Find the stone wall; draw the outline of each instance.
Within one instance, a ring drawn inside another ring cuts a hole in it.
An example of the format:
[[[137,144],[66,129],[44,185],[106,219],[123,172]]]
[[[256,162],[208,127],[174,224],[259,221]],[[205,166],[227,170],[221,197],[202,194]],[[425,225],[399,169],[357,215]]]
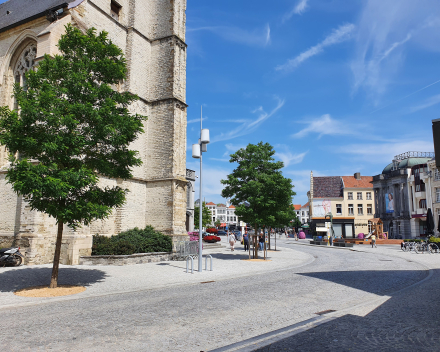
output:
[[[13,108],[12,92],[14,56],[25,43],[32,42],[37,45],[37,56],[41,58],[45,54],[55,55],[58,51],[56,45],[64,30],[64,26],[69,22],[83,30],[94,27],[99,31],[107,30],[110,39],[124,51],[128,68],[128,76],[122,88],[138,95],[141,99],[130,107],[131,112],[149,116],[144,125],[144,132],[130,147],[138,151],[144,164],[133,170],[134,179],[124,181],[102,178],[100,182],[104,186],[118,185],[129,190],[126,205],[113,211],[108,219],[95,222],[74,232],[68,228],[64,229],[61,259],[62,264],[77,264],[81,254],[90,254],[93,234],[113,235],[131,228],[152,225],[158,230],[173,237],[173,241],[187,239],[185,226],[186,212],[186,65],[185,20],[186,0],[117,0],[122,7],[118,21],[110,16],[110,0],[86,0],[70,10],[65,9],[63,17],[52,23],[42,17],[0,33],[0,104]],[[6,151],[0,146],[0,240],[0,246],[22,242],[27,264],[51,263],[53,256],[57,228],[54,220],[43,214],[31,211],[26,203],[16,196],[4,179],[8,164]]]
[[[81,256],[79,262],[80,265],[120,265],[118,266],[127,265],[139,264],[152,263],[157,262],[170,261],[174,259],[174,254],[171,252],[159,252],[155,253],[145,253],[129,255],[112,255],[90,256]]]

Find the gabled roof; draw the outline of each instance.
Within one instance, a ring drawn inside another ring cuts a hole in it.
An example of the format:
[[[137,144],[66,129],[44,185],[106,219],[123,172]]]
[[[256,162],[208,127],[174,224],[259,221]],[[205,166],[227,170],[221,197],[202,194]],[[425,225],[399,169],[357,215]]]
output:
[[[293,206],[295,210],[300,210],[301,209],[301,205],[299,204],[294,204]]]
[[[306,204],[301,207],[301,208],[305,208],[309,207],[309,202],[306,203]]]
[[[217,205],[215,203],[211,202],[210,202],[205,205]]]
[[[231,205],[230,207],[229,205],[229,209],[235,209],[235,206]]]
[[[226,205],[225,204],[221,204],[221,203],[216,206],[221,207],[226,207]]]
[[[332,176],[328,177],[313,177],[313,198],[342,198],[342,184],[340,176]]]
[[[77,6],[85,0],[10,0],[0,5],[0,32],[46,15],[46,10],[55,10],[66,7],[71,8]]]
[[[353,176],[342,176],[342,177],[344,184],[344,188],[373,188],[373,183],[372,185],[373,177],[371,176],[361,176],[361,177],[360,181]]]

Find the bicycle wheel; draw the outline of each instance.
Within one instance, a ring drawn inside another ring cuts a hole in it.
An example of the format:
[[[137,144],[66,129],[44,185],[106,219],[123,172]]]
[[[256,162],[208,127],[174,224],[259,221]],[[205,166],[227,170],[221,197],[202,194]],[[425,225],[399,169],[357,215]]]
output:
[[[414,252],[418,254],[420,252],[421,248],[420,249],[420,244],[415,243],[413,247]]]
[[[432,243],[430,243],[429,246],[430,253],[439,253],[439,248],[436,244]]]

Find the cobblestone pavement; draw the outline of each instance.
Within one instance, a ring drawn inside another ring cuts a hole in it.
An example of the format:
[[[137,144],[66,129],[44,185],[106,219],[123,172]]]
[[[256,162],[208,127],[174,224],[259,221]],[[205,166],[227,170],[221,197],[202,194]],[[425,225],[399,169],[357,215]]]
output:
[[[367,314],[362,315],[346,314],[338,315],[312,328],[295,331],[287,336],[262,348],[252,349],[259,352],[283,351],[440,351],[440,345],[440,301],[437,296],[440,291],[440,255],[405,253],[394,246],[379,246],[377,250],[369,247],[356,246],[356,250],[371,254],[384,253],[411,261],[422,263],[431,269],[429,277],[421,283],[395,293],[387,300]]]
[[[428,276],[427,264],[394,255],[393,249],[381,249],[375,252],[367,250],[359,251],[301,246],[284,240],[277,243],[284,255],[311,257],[316,259],[305,266],[293,266],[286,270],[280,268],[265,272],[247,269],[247,273],[233,278],[234,267],[230,267],[232,278],[221,276],[211,282],[195,282],[165,287],[160,287],[110,295],[86,296],[23,307],[19,306],[0,309],[4,317],[18,317],[0,321],[0,339],[3,351],[123,351],[128,350],[161,351],[254,350],[269,343],[265,350],[271,351],[288,350],[303,351],[350,350],[385,350],[401,340],[402,330],[412,334],[405,342],[428,348],[438,340],[433,327],[425,341],[418,345],[423,335],[417,333],[434,324],[436,306],[435,297],[439,291],[434,279],[436,275]],[[414,301],[432,298],[434,309],[428,305],[412,310]],[[248,262],[235,261],[235,270],[239,273]],[[395,292],[426,279],[424,283],[397,294]],[[432,284],[431,291],[421,289],[427,284]],[[336,312],[320,315],[315,314],[330,310]],[[400,351],[420,350],[399,348]],[[406,314],[413,318],[404,320]],[[274,262],[278,254],[272,254]]]

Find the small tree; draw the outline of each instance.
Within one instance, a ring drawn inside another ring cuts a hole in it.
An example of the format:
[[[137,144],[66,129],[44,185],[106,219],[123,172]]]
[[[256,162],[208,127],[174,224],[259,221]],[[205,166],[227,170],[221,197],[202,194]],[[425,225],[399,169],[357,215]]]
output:
[[[295,194],[292,189],[291,180],[282,176],[281,169],[283,165],[282,161],[276,162],[273,157],[275,152],[270,144],[261,142],[256,145],[250,144],[245,148],[239,150],[230,156],[230,162],[235,162],[239,164],[226,179],[221,181],[226,186],[222,192],[222,197],[231,199],[232,204],[237,204],[235,213],[245,222],[253,224],[257,233],[258,227],[262,225],[278,225],[286,221],[291,215],[289,211],[292,204],[292,198]]]
[[[203,202],[202,205],[202,227],[206,227],[207,225],[211,224],[212,221],[211,216],[211,212],[206,206],[205,202]],[[199,218],[200,208],[196,206],[195,205],[194,212],[194,223],[197,228],[199,225]]]
[[[68,24],[58,44],[61,54],[52,58],[46,55],[36,70],[26,73],[26,87],[14,86],[14,94],[20,110],[11,111],[5,106],[0,111],[0,143],[6,146],[11,154],[7,179],[16,193],[23,196],[33,210],[44,212],[56,219],[58,229],[50,287],[57,288],[60,252],[64,223],[74,230],[82,224],[88,225],[91,221],[108,217],[113,207],[120,207],[125,201],[126,190],[119,187],[102,187],[99,183],[99,176],[123,179],[132,177],[131,168],[142,164],[137,151],[128,149],[128,145],[135,140],[142,129],[144,116],[129,113],[128,107],[138,97],[128,92],[120,92],[111,88],[118,86],[126,76],[126,64],[122,51],[108,39],[106,31],[95,35],[95,29],[89,29],[86,34]]]
[[[220,227],[221,223],[219,220],[216,220],[214,224],[216,227]]]

